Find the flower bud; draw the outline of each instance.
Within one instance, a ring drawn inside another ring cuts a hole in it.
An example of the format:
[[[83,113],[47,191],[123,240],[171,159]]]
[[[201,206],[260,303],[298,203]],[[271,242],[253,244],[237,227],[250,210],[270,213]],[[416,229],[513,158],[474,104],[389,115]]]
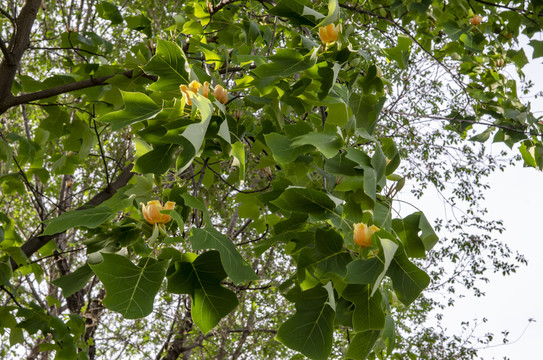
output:
[[[380,229],[374,225],[373,225],[368,228],[366,224],[362,223],[358,223],[354,225],[353,238],[354,242],[359,246],[364,248],[371,246],[371,238],[374,233]]]
[[[209,84],[210,86],[209,82],[205,81],[207,82],[204,82],[204,84],[202,88],[203,96],[207,98],[208,98],[209,92]]]
[[[481,15],[475,14],[470,20],[470,24],[473,26],[479,26],[482,22],[483,19]]]
[[[334,24],[330,24],[322,28],[321,26],[319,29],[319,36],[322,42],[327,46],[330,44],[335,42],[338,38],[341,31],[341,24],[334,26]]]
[[[147,222],[151,224],[164,224],[169,222],[172,218],[167,214],[162,214],[161,211],[164,210],[174,210],[176,203],[171,201],[166,202],[164,206],[157,200],[152,200],[147,203],[147,205],[140,203],[142,207],[142,211],[143,215]]]
[[[217,85],[214,90],[213,94],[216,99],[223,104],[225,104],[229,101],[228,100],[227,90],[222,87],[221,85]]]

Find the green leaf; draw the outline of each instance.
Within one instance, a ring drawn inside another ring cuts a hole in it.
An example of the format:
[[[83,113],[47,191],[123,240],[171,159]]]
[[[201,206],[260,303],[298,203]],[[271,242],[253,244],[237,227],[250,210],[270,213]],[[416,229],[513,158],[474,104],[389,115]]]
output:
[[[318,95],[318,99],[322,100],[326,98],[335,84],[338,75],[341,69],[341,65],[335,62],[333,63],[324,63],[327,65],[318,68],[318,73],[322,80],[322,85],[319,90]]]
[[[347,274],[345,278],[345,281],[350,284],[375,284],[379,276],[383,273],[384,265],[382,261],[378,257],[374,257],[366,260],[362,259],[358,259],[351,262],[347,265]]]
[[[398,35],[397,46],[393,48],[383,49],[383,53],[391,60],[393,60],[397,62],[399,66],[403,69],[407,68],[408,64],[409,54],[410,48],[412,44],[412,39],[404,35]]]
[[[381,340],[383,340],[386,346],[386,348],[387,354],[391,354],[395,346],[396,333],[394,320],[390,315],[386,315],[385,322],[385,327],[381,337]]]
[[[341,277],[345,277],[347,265],[352,259],[351,255],[343,249],[343,237],[333,229],[323,230],[319,228],[315,234],[315,248],[306,247],[302,248],[297,258],[298,276],[302,289],[313,287],[316,283],[321,282],[332,274],[336,274]]]
[[[469,31],[471,27],[469,26],[471,25],[466,25],[462,27],[459,27],[457,23],[452,21],[447,21],[447,22],[443,24],[443,30],[453,42],[459,40],[461,35]]]
[[[322,360],[329,359],[332,347],[333,337],[333,330],[335,313],[329,303],[329,295],[326,289],[322,285],[303,292],[298,288],[294,288],[287,293],[287,299],[295,302],[296,310],[295,315],[282,324],[275,338],[287,347],[300,352],[311,359]]]
[[[529,62],[523,49],[515,50],[511,49],[507,51],[507,56],[516,64],[518,68],[523,68]]]
[[[328,14],[325,19],[324,19],[315,27],[322,27],[335,22],[339,20],[339,9],[338,0],[329,0],[328,7]]]
[[[163,109],[156,104],[153,100],[143,93],[137,92],[125,92],[121,90],[121,92],[125,106],[124,110],[113,112],[99,118],[100,121],[112,123],[112,130],[115,131],[131,124],[145,120],[152,119]]]
[[[112,25],[116,25],[123,22],[123,18],[120,12],[116,6],[110,3],[105,1],[100,1],[96,6],[97,11],[99,16],[104,19],[111,21]]]
[[[120,255],[114,254],[102,253],[103,261],[95,265],[89,265],[103,284],[106,290],[106,296],[102,303],[109,309],[118,312],[128,319],[142,318],[150,314],[153,310],[153,303],[156,295],[166,274],[166,270],[170,261],[157,261],[148,257],[141,260],[142,266],[137,266],[125,257]]]
[[[371,330],[363,332],[356,333],[352,338],[346,354],[346,358],[357,360],[365,360],[371,352],[375,343],[379,337],[380,331],[378,330]]]
[[[221,262],[226,272],[232,281],[237,285],[245,281],[257,280],[258,278],[253,269],[242,257],[231,240],[213,228],[208,227],[203,229],[193,229],[193,233],[190,240],[193,249],[197,250],[214,249],[219,251]]]
[[[186,206],[202,211],[205,223],[208,226],[212,226],[213,224],[210,216],[206,206],[204,202],[201,198],[194,197],[187,193],[184,193],[182,196]]]
[[[382,297],[379,291],[372,295],[369,284],[361,285],[356,285],[350,284],[345,288],[341,294],[341,296],[353,303],[355,307],[353,314],[353,326],[355,331],[358,332],[369,330],[379,330],[384,328],[385,324],[385,315],[382,306]]]
[[[329,124],[341,126],[345,125],[349,120],[352,114],[351,110],[348,105],[343,102],[334,103],[328,104],[328,114],[326,120],[326,124]]]
[[[266,143],[271,150],[273,157],[277,162],[282,163],[289,163],[294,161],[297,157],[301,155],[312,151],[313,147],[308,145],[300,146],[293,146],[290,139],[286,136],[275,133],[265,134],[264,136]]]
[[[159,176],[167,172],[175,161],[175,157],[178,146],[174,144],[167,145],[161,145],[157,146],[152,150],[146,153],[137,159],[135,163],[134,171],[143,174],[152,173]]]
[[[395,231],[398,236],[403,242],[405,251],[409,257],[423,257],[426,255],[426,251],[430,250],[438,241],[438,237],[435,233],[431,225],[422,212],[416,212],[402,219],[394,219],[392,224]],[[422,235],[418,235],[420,231]]]
[[[532,41],[531,39],[529,44],[533,47],[534,51],[533,52],[532,59],[543,57],[543,41],[541,41],[533,39]]]
[[[194,322],[200,329],[205,334],[215,327],[221,319],[227,315],[236,308],[239,303],[235,293],[219,285],[226,276],[221,264],[218,251],[210,251],[202,254],[193,261],[188,260],[176,262],[174,267],[170,267],[168,278],[168,291],[173,293],[188,294],[192,297],[192,302],[191,313]]]
[[[95,228],[107,221],[116,214],[109,208],[105,206],[97,206],[97,207],[89,209],[69,211],[50,221],[42,234],[43,236],[48,235],[57,234],[72,228],[82,226],[88,228]]]
[[[67,298],[78,291],[84,288],[92,276],[93,274],[92,270],[88,264],[85,264],[69,274],[55,280],[51,282],[62,289],[63,295]]]
[[[177,164],[178,171],[180,172],[186,169],[200,150],[204,141],[207,130],[210,123],[213,111],[213,106],[208,99],[199,94],[190,95],[193,103],[199,111],[201,119],[200,123],[191,124],[187,126],[181,137],[178,138],[183,146],[183,150],[178,159]]]
[[[180,84],[187,84],[191,81],[189,79],[190,69],[188,61],[182,49],[176,43],[162,40],[158,40],[156,54],[143,68],[144,72],[150,75],[154,75],[159,77],[158,81],[150,85],[147,89],[155,91],[179,91]]]
[[[232,145],[232,153],[234,157],[237,161],[239,169],[239,178],[241,182],[243,182],[245,178],[245,149],[244,145],[240,142],[239,141],[233,144]]]
[[[400,301],[406,306],[412,303],[427,286],[430,282],[430,277],[410,261],[409,260],[402,247],[396,253],[388,269],[387,274],[392,280],[394,289]]]
[[[377,291],[382,280],[387,273],[388,275],[388,271],[395,258],[395,255],[397,251],[399,246],[393,241],[389,239],[379,237],[377,232],[374,236],[378,236],[379,242],[381,252],[380,259],[384,258],[383,269],[381,273],[378,277],[373,286],[372,295]]]
[[[525,164],[528,166],[532,167],[537,168],[537,164],[535,158],[535,147],[531,146],[529,142],[528,143],[528,145],[526,145],[527,142],[523,142],[520,146],[519,148],[519,152],[520,152]]]
[[[254,75],[261,79],[268,78],[284,78],[295,73],[308,69],[315,65],[317,60],[317,47],[313,51],[304,56],[298,51],[290,49],[278,49],[276,54],[269,57],[270,63],[263,64],[255,68],[252,72]]]
[[[350,98],[349,103],[354,115],[355,115],[357,128],[363,128],[371,135],[375,128],[379,114],[386,99],[386,97],[378,97],[372,94],[364,95],[353,93]]]
[[[317,132],[312,132],[296,137],[292,139],[291,146],[296,147],[300,147],[304,145],[310,145],[314,146],[328,159],[333,157],[337,155],[339,150],[344,144],[343,140],[336,134],[329,134]]]
[[[495,128],[493,127],[488,127],[486,130],[481,133],[471,137],[469,140],[483,143],[487,141],[492,133],[494,132]]]
[[[277,5],[268,11],[268,12],[273,15],[289,19],[292,25],[305,25],[313,27],[317,25],[317,20],[325,17],[325,16],[304,5],[308,2],[297,0],[281,0],[275,4]]]
[[[334,210],[337,206],[335,202],[326,194],[320,191],[308,188],[296,187],[289,187],[276,199],[270,202],[273,204],[284,210],[289,211],[307,213],[317,216],[322,219],[331,218],[334,214]]]

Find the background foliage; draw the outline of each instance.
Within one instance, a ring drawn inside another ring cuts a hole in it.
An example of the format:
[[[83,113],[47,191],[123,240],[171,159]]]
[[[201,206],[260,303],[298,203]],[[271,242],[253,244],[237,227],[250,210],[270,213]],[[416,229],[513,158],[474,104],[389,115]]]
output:
[[[526,261],[495,237],[504,229],[501,221],[488,219],[481,203],[487,175],[521,157],[526,166],[543,168],[542,124],[523,97],[530,87],[521,70],[529,61],[519,39],[532,46],[534,59],[543,56],[543,43],[536,36],[541,30],[542,1],[313,1],[295,0],[163,2],[70,1],[63,3],[8,1],[0,6],[0,112],[1,116],[0,167],[1,198],[0,207],[0,355],[4,358],[129,358],[337,358],[476,358],[477,352],[471,343],[427,325],[428,318],[454,304],[455,291],[463,287],[482,295],[479,285],[489,270],[509,274]],[[419,197],[430,186],[436,188],[450,207],[469,210],[431,225],[416,205],[409,216],[399,216],[397,195],[407,183]],[[177,202],[163,231],[144,220],[140,204],[156,199]],[[195,80],[223,86],[230,94],[226,105],[201,92],[184,94],[179,89]],[[371,247],[362,249],[353,243],[353,224],[377,225]],[[337,42],[322,44],[318,29],[328,24],[342,24]],[[489,142],[504,142],[513,152],[494,154],[486,149]],[[519,84],[506,71],[517,71]],[[472,341],[490,342],[493,335]]]

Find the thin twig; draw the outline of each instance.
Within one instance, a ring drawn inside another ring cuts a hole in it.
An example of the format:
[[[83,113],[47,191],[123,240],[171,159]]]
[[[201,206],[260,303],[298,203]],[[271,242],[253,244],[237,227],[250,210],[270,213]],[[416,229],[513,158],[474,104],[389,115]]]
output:
[[[0,289],[1,289],[9,295],[10,297],[19,308],[23,308],[22,307],[13,294],[2,285],[0,285]]]
[[[218,176],[221,181],[237,192],[246,194],[253,193],[262,192],[268,189],[271,185],[272,184],[269,184],[265,187],[260,189],[254,190],[242,190],[238,188],[231,184],[223,178],[222,177],[219,173],[210,167],[207,168],[210,170]]]
[[[98,142],[100,152],[104,167],[107,185],[109,186],[110,184],[110,180],[108,168],[107,163],[105,156],[105,155],[101,141],[101,138],[99,134],[97,128],[96,121],[93,117],[94,128],[95,132]],[[94,110],[94,106],[93,104],[93,108]]]

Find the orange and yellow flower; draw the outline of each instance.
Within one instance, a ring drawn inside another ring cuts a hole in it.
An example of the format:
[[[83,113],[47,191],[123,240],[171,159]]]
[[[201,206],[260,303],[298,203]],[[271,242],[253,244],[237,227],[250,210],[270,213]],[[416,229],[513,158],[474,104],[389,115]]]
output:
[[[166,202],[163,207],[160,201],[156,200],[152,200],[146,204],[140,203],[142,207],[142,212],[145,220],[151,224],[164,224],[169,222],[172,218],[167,214],[162,214],[161,211],[164,210],[174,210],[176,203],[171,201]]]
[[[222,87],[221,85],[217,85],[214,90],[213,94],[216,99],[223,104],[226,104],[228,101],[228,97],[227,90]]]
[[[188,92],[198,93],[201,88],[202,92],[202,95],[207,98],[208,98],[210,91],[210,83],[206,81],[203,85],[195,80],[188,85],[180,85],[180,89],[182,93],[186,96],[186,100],[188,105],[193,105]],[[226,104],[228,101],[227,91],[220,85],[217,85],[214,90],[213,94],[221,103]]]
[[[475,14],[470,20],[471,25],[476,26],[480,25],[481,24],[483,19],[481,15]]]
[[[369,227],[363,223],[358,223],[354,225],[353,238],[354,242],[359,246],[363,248],[371,246],[371,238],[374,233],[380,229],[374,225]]]
[[[319,29],[319,36],[322,42],[327,46],[333,43],[338,40],[339,34],[341,31],[341,24],[334,26],[334,24],[330,24],[322,28],[321,26]]]

